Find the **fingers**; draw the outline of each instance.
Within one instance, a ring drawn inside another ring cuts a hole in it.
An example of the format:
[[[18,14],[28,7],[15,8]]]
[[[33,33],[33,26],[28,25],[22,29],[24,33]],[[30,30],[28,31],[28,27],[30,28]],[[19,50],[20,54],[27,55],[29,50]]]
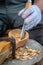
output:
[[[25,9],[25,8],[21,10],[18,14],[20,16],[24,13]]]
[[[35,12],[33,13],[24,20],[24,24],[30,24],[32,20],[34,20],[37,16],[37,14]]]
[[[34,12],[34,10],[30,8],[31,9],[27,8],[29,9],[25,9],[25,8],[19,12],[18,15],[22,17],[22,18],[26,18],[27,17],[32,13]]]
[[[25,8],[21,10],[21,11],[17,14],[23,18],[25,18],[30,15],[30,14],[34,12],[34,11],[31,6],[30,8],[26,9]]]
[[[37,15],[39,14],[35,15],[36,16],[32,18],[30,22],[27,22],[29,23],[25,25],[25,30],[29,30],[35,26],[41,21],[41,17],[39,16]],[[31,16],[30,15],[30,17],[31,17]]]
[[[23,13],[21,17],[23,18],[27,18],[28,16],[34,12],[34,10],[30,8],[29,8],[27,9],[26,9],[24,13]]]
[[[31,21],[31,23],[25,26],[25,30],[29,30],[35,26],[36,21],[38,21],[38,19],[33,19],[35,20]]]
[[[29,22],[26,26],[25,24],[25,30],[28,30],[32,28],[37,25],[40,21],[39,20],[37,16],[37,18],[35,17],[30,23],[29,25]]]

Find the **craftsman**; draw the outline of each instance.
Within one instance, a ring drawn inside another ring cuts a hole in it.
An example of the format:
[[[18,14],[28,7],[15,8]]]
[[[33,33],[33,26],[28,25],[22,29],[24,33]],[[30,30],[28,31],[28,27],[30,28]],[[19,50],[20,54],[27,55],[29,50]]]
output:
[[[24,21],[23,21],[26,25],[25,26],[25,30],[29,32],[30,36],[31,39],[34,39],[36,40],[43,45],[43,22],[41,22],[41,17],[42,15],[41,15],[41,12],[43,12],[43,0],[34,0],[34,1],[32,1],[32,4],[31,7],[25,10],[25,4],[26,4],[27,0],[0,0],[0,36],[2,36],[3,34],[7,29],[11,29],[11,28],[22,28],[23,23],[22,22],[15,22],[15,19],[17,18],[17,16],[21,16],[22,18],[24,18]],[[24,10],[25,10],[25,11]],[[22,14],[22,15],[21,15]]]

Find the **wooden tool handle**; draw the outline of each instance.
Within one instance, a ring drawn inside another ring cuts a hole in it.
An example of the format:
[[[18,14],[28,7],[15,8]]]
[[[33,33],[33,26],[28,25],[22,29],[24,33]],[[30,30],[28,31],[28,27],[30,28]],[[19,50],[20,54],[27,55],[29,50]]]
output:
[[[31,3],[32,5],[31,0],[27,0],[29,1],[27,2],[25,8],[28,9],[31,5]]]
[[[27,2],[25,8],[28,9],[31,5],[31,3],[29,2]]]

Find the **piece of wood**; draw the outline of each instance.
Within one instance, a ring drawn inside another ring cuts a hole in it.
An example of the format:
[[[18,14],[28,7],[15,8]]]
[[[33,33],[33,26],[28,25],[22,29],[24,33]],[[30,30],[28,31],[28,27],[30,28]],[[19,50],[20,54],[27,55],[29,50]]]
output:
[[[21,31],[20,29],[13,29],[15,30],[11,30],[8,35],[8,37],[13,38],[16,40],[16,48],[21,47],[19,46],[24,46],[26,42],[29,38],[29,35],[26,31],[24,37],[21,41],[20,35]]]
[[[1,41],[0,44],[0,64],[2,64],[7,57],[8,59],[8,55],[9,56],[11,51],[10,50],[11,46],[10,42],[5,41]]]

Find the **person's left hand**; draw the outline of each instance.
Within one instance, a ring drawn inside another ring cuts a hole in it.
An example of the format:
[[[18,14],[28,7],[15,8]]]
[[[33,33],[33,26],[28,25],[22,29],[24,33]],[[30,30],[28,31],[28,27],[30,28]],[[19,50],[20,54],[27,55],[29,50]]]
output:
[[[25,8],[18,13],[18,15],[22,17],[24,19],[25,29],[25,30],[29,30],[38,24],[41,20],[41,12],[39,8],[37,7],[39,6],[34,5],[33,4],[30,8],[26,9]]]

